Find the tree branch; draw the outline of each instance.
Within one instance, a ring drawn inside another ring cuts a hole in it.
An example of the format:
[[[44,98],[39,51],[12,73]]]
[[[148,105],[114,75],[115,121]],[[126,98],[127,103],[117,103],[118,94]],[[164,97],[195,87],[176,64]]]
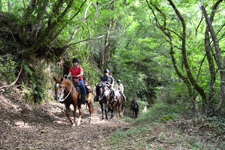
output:
[[[8,88],[14,85],[18,80],[22,71],[22,67],[23,68],[21,63],[21,68],[19,73],[16,79],[12,84],[8,85],[7,85],[0,87],[0,89],[7,88]]]
[[[94,40],[100,39],[106,36],[104,35],[100,36],[96,38],[92,39],[87,39],[79,41],[78,42],[72,43],[68,45],[63,47],[63,48],[67,48],[71,46],[82,42]]]

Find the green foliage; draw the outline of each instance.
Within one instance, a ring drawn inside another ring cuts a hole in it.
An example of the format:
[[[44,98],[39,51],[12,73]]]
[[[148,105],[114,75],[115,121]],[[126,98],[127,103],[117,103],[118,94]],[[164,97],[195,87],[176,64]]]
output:
[[[123,117],[121,120],[128,122],[132,122],[133,121],[131,117]]]
[[[95,84],[99,81],[98,73],[99,71],[97,68],[97,65],[95,61],[90,58],[90,51],[86,49],[85,50],[85,45],[81,45],[80,49],[78,49],[75,47],[69,49],[68,52],[69,58],[67,60],[69,61],[73,59],[75,57],[79,59],[79,65],[83,68],[84,74],[84,78],[88,83],[88,84],[93,86]],[[70,67],[72,67],[72,62],[71,65]],[[95,68],[97,69],[93,69],[94,68]],[[75,49],[77,50],[74,50]]]
[[[212,117],[208,117],[206,118],[209,123],[209,127],[210,129],[215,131],[215,133],[220,135],[225,133],[225,118],[214,116]]]
[[[163,122],[173,119],[171,120],[178,118],[179,116],[179,108],[175,105],[168,105],[164,103],[154,103],[151,108],[147,111],[147,113],[140,117],[135,120],[134,124],[136,125],[148,123],[155,122]]]
[[[6,81],[10,83],[11,83],[16,79],[16,75],[18,72],[17,68],[18,66],[17,62],[15,62],[13,56],[9,54],[2,56],[0,56],[0,80],[2,81]]]
[[[23,95],[23,99],[28,102],[36,104],[37,103],[41,104],[40,103],[44,102],[44,100],[51,99],[53,98],[53,95],[49,94],[52,92],[48,91],[54,87],[54,86],[51,82],[52,70],[50,69],[51,65],[52,64],[48,64],[43,60],[36,60],[36,62],[32,62],[32,64],[27,62],[24,65],[24,69],[27,73],[27,77],[29,77],[29,79],[28,81],[25,77],[23,80],[24,80],[22,85],[24,90]]]
[[[70,1],[52,1],[44,0],[38,2],[31,12],[27,9],[31,1],[25,0],[21,3],[2,0],[1,11],[5,13],[8,12],[17,19],[15,29],[24,29],[24,34],[19,34],[17,30],[8,30],[1,31],[1,35],[8,35],[0,38],[7,41],[0,41],[0,47],[6,51],[9,49],[10,43],[18,43],[18,54],[24,54],[23,48],[29,51],[37,49],[37,57],[41,56],[48,60],[55,57],[57,51],[64,60],[70,60],[74,57],[78,57],[84,70],[84,75],[89,84],[93,85],[98,82],[99,78],[102,74],[103,68],[109,68],[115,80],[121,79],[125,87],[125,94],[130,100],[136,93],[141,100],[150,103],[154,103],[157,98],[168,104],[175,104],[184,109],[192,108],[192,104],[186,87],[182,80],[178,78],[174,70],[170,55],[170,49],[168,40],[161,30],[156,25],[155,18],[145,1],[132,0],[122,1],[110,1],[106,0],[94,1],[88,1],[80,8],[83,1],[74,1],[70,9],[61,17],[63,11],[65,11]],[[202,12],[199,8],[199,3],[192,1],[173,1],[180,12],[184,19],[186,24],[186,42],[187,56],[190,68],[194,78],[204,90],[207,98],[210,97],[210,82],[211,78],[209,64],[205,55],[205,31],[206,25],[204,20],[201,21],[202,16]],[[181,52],[182,42],[180,38],[183,29],[180,20],[167,0],[152,0],[151,2],[160,9],[165,16],[155,9],[154,10],[156,16],[160,24],[163,25],[166,16],[166,24],[173,38],[174,54],[179,71],[186,77],[188,77],[184,66],[184,58]],[[25,85],[30,88],[31,93],[38,99],[45,99],[45,92],[48,88],[45,85],[47,79],[42,71],[40,66],[37,68],[28,62],[22,65],[30,81],[24,81]],[[18,71],[18,65],[13,60],[13,55],[0,57],[1,80],[6,80],[13,81]],[[217,11],[213,22],[213,26],[217,34],[221,50],[225,48],[224,40],[223,21],[224,11]],[[220,74],[216,73],[215,91],[220,91]],[[207,12],[211,12],[212,7],[216,1],[208,1],[203,3],[207,8]],[[201,110],[203,103],[200,97],[196,91],[198,105]],[[218,104],[221,94],[215,97],[214,104]],[[77,43],[71,46],[67,49],[62,49],[66,44]],[[87,18],[84,18],[84,9],[87,9]],[[40,27],[40,29],[35,35],[35,28],[31,27]],[[62,2],[59,6],[59,12],[54,9]],[[13,48],[10,53],[17,55]],[[79,12],[75,18],[70,17]],[[221,3],[220,8],[223,8],[225,4]],[[10,73],[9,80],[5,77]],[[222,57],[224,57],[225,53],[222,51]],[[96,40],[92,40],[98,37],[102,37]],[[216,64],[214,70],[218,70]],[[42,6],[47,6],[44,10]],[[57,38],[52,38],[57,34]],[[8,44],[8,39],[12,39]],[[33,48],[35,44],[39,46]],[[44,47],[38,49],[40,45]],[[214,56],[214,46],[212,51]],[[103,59],[104,64],[100,64]],[[78,29],[76,33],[74,29]],[[85,42],[78,42],[84,40]],[[57,75],[61,74],[57,72]]]
[[[148,125],[143,125],[145,126],[138,126],[134,128],[131,128],[125,131],[121,130],[117,130],[116,132],[111,135],[111,139],[109,145],[113,146],[113,148],[118,149],[122,149],[120,148],[127,149],[131,149],[132,146],[136,144],[140,146],[137,147],[146,147],[145,141],[144,137],[142,137],[138,134],[143,133],[147,133],[150,129]],[[135,138],[135,144],[133,143],[134,141]]]
[[[25,72],[26,70],[31,77],[33,74],[32,70],[25,64],[24,65]]]

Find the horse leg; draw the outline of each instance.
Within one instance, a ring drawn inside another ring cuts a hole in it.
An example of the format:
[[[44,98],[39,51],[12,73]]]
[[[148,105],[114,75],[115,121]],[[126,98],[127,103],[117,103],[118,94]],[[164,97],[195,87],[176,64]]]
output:
[[[81,105],[78,105],[79,114],[79,118],[77,123],[78,127],[80,124],[82,112],[81,109]]]
[[[73,124],[73,123],[69,115],[69,105],[65,105],[66,109],[66,115],[69,120],[71,124],[72,126]]]
[[[105,105],[105,117],[108,121],[108,115],[107,117],[108,113],[108,101]]]
[[[119,107],[119,117],[121,117],[122,109],[122,104],[123,106],[122,102]]]
[[[74,115],[74,121],[72,125],[74,127],[75,127],[76,117],[76,113],[77,105],[76,104],[72,106],[74,106],[73,117]]]
[[[124,112],[124,106],[122,106],[122,112],[121,110],[122,114],[122,118],[124,115],[123,116]]]
[[[118,113],[119,109],[118,111],[118,106],[115,106],[115,109],[116,117],[118,117]]]
[[[114,110],[112,106],[111,107],[111,118],[109,119],[113,119],[113,111],[114,113],[113,109]]]
[[[100,102],[102,114],[102,120],[104,120],[104,113],[103,108],[103,104],[104,103]]]
[[[137,118],[137,113],[139,112],[135,111],[135,118]]]
[[[90,114],[90,124],[92,121],[92,105],[91,98],[88,103],[89,110]]]

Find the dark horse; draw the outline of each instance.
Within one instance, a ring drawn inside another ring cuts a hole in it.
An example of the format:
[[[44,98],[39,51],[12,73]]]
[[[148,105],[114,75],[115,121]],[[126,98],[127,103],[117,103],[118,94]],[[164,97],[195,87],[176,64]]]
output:
[[[112,104],[113,98],[111,90],[108,84],[102,83],[98,83],[100,84],[96,85],[96,96],[95,101],[99,101],[99,102],[101,106],[102,116],[102,120],[104,120],[104,115],[103,104],[105,104],[105,118],[108,119],[108,109],[112,110],[111,111],[111,120],[113,117],[113,111]]]
[[[77,107],[78,105],[79,114],[79,118],[77,123],[78,127],[80,124],[82,112],[81,111],[81,104],[83,104],[82,100],[79,97],[79,93],[74,86],[71,80],[69,80],[62,78],[57,78],[53,77],[56,83],[55,84],[55,100],[60,101],[58,102],[63,103],[65,104],[66,112],[66,116],[67,116],[69,120],[73,127],[74,126],[75,126],[76,117],[76,113]],[[90,115],[90,123],[92,120],[92,108],[91,93],[88,93],[87,96],[88,100],[88,104]],[[73,123],[69,115],[69,108],[71,104],[74,106],[74,112],[73,110],[74,117],[74,121]]]
[[[137,118],[137,117],[139,110],[139,104],[138,106],[137,102],[132,101],[131,108],[129,109],[133,111],[133,117],[136,118]]]
[[[118,90],[116,91],[115,92],[115,97],[116,101],[113,102],[113,106],[115,109],[117,113],[120,117],[123,117],[124,110],[126,101],[126,97],[121,95]]]

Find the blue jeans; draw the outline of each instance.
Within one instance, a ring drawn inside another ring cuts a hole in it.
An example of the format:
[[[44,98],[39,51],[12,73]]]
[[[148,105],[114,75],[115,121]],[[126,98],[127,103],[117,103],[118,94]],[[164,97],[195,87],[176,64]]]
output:
[[[86,89],[84,83],[84,81],[83,80],[79,80],[79,81],[81,85],[82,86],[80,86],[82,91],[85,96],[88,95],[86,93]]]

